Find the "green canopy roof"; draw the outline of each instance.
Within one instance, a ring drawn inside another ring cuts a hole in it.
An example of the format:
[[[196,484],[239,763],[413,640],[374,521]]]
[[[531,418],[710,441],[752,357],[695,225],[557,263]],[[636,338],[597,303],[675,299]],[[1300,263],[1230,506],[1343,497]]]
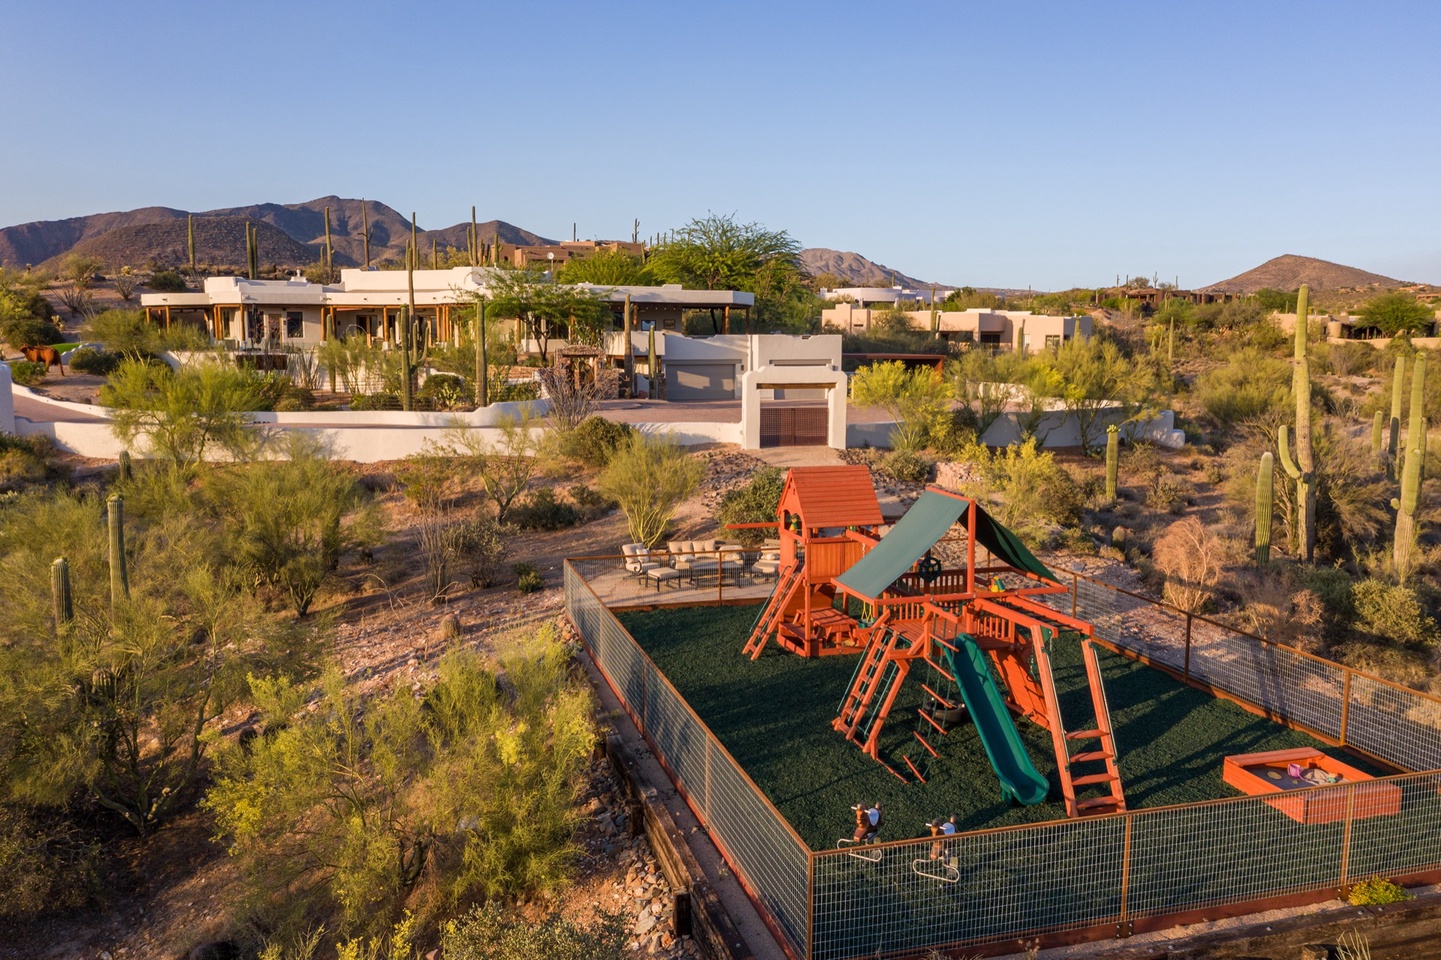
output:
[[[928,490],[921,497],[875,547],[836,580],[852,593],[871,600],[877,599],[935,545],[967,511],[970,501]],[[1008,565],[1050,580],[1055,579],[1049,570],[1029,551],[1016,535],[996,521],[977,504],[976,513],[976,541]]]

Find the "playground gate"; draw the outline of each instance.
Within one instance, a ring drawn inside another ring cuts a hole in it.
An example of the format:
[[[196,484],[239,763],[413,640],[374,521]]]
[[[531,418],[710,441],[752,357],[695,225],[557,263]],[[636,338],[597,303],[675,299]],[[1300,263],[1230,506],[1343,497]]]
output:
[[[1423,771],[1360,784],[1313,788],[1317,798],[1331,798],[1346,815],[1333,823],[1302,824],[1282,814],[1263,797],[1241,797],[1077,820],[964,833],[946,842],[960,879],[945,885],[913,874],[910,863],[928,856],[931,838],[883,843],[879,863],[864,862],[837,850],[811,852],[592,590],[586,580],[615,568],[622,558],[586,559],[565,564],[566,609],[589,652],[722,852],[786,950],[796,960],[925,955],[926,951],[1070,932],[1118,936],[1195,920],[1335,897],[1352,883],[1374,875],[1435,882],[1441,874],[1441,700],[1074,574],[1070,592],[1047,598],[1056,608],[1093,622],[1098,637],[1123,652],[1272,716],[1407,770]],[[1354,816],[1378,782],[1401,790],[1401,812],[1394,816]]]

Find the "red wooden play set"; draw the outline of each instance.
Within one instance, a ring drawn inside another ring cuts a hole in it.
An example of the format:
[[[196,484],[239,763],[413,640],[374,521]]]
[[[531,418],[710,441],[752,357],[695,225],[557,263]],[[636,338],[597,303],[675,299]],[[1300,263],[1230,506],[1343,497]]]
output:
[[[805,657],[855,653],[858,665],[833,726],[900,779],[924,781],[929,763],[940,756],[936,744],[964,711],[974,722],[1006,796],[1028,805],[1044,801],[1050,786],[1030,761],[1011,714],[1017,714],[1049,731],[1068,815],[1081,816],[1125,810],[1115,744],[1090,625],[1046,605],[1040,598],[1067,592],[1021,542],[974,501],[933,486],[887,531],[868,469],[862,466],[792,468],[777,510],[782,559],[775,590],[758,617],[743,653],[755,659],[773,642],[779,649]],[[1090,691],[1091,716],[1063,718],[1051,667],[1051,650],[1062,634],[1079,635]],[[883,759],[879,741],[905,683],[918,677],[923,700],[914,717],[913,747],[894,766]],[[966,559],[964,568],[946,569],[933,550],[958,524]]]

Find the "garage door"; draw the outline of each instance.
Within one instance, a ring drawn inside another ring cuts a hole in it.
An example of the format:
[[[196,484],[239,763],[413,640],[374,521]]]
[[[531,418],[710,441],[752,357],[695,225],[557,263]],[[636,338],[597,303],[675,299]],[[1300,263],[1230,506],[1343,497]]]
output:
[[[799,405],[773,406],[762,404],[760,412],[760,444],[761,448],[784,446],[825,446],[828,442],[829,411],[826,405]]]
[[[736,386],[735,365],[731,363],[679,363],[665,365],[668,379],[666,399],[675,402],[735,399]]]

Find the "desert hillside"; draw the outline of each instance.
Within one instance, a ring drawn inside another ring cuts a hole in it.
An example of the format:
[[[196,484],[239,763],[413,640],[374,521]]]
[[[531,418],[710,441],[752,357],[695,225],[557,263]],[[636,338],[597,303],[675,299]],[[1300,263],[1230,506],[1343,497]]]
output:
[[[1294,290],[1307,283],[1313,292],[1349,289],[1389,289],[1405,286],[1402,281],[1356,268],[1315,258],[1287,254],[1277,257],[1232,278],[1215,283],[1202,289],[1208,291],[1244,294],[1251,294],[1266,288],[1289,291]]]

